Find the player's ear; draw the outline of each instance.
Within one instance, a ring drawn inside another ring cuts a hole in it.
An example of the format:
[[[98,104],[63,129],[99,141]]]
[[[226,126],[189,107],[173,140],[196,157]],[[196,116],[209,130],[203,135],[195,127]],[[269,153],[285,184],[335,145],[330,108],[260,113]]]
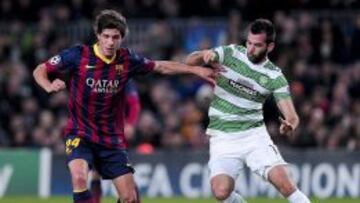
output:
[[[267,53],[270,53],[272,50],[273,52],[273,50],[275,47],[275,43],[274,42],[270,42],[268,45],[267,49]]]

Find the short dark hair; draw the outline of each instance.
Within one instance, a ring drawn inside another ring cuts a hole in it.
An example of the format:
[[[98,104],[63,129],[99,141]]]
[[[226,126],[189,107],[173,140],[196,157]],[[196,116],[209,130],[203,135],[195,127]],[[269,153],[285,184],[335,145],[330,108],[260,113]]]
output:
[[[114,10],[102,10],[96,17],[95,23],[94,24],[94,28],[95,34],[99,34],[105,29],[115,29],[119,30],[123,38],[128,34],[128,28],[126,20],[124,16],[120,13]]]
[[[266,34],[266,43],[270,43],[275,41],[276,35],[275,29],[272,22],[270,20],[264,19],[258,19],[256,20],[250,24],[250,32],[254,34],[262,34],[262,33]]]

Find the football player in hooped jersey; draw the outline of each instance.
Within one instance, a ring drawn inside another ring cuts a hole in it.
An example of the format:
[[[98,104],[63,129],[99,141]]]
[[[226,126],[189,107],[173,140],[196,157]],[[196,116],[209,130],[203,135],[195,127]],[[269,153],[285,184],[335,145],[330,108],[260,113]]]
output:
[[[125,109],[125,123],[124,132],[126,139],[130,139],[134,138],[135,128],[141,109],[140,99],[138,93],[135,83],[131,80],[129,80],[126,85],[125,90],[125,96],[126,100]],[[90,190],[95,203],[100,203],[101,201],[102,194],[101,177],[96,170],[93,170],[91,176]],[[139,195],[137,201],[141,203],[141,199]],[[137,189],[136,187],[137,191],[138,193],[138,187]]]
[[[68,88],[70,93],[69,104],[69,116],[65,133],[67,161],[72,180],[73,192],[73,199],[75,203],[93,203],[93,198],[87,187],[88,175],[89,170],[94,167],[104,179],[111,179],[114,184],[120,198],[118,202],[133,203],[137,202],[132,166],[129,162],[126,150],[126,143],[124,133],[125,85],[130,78],[139,75],[144,75],[150,72],[158,72],[164,74],[172,74],[189,73],[194,74],[214,84],[214,70],[198,66],[192,66],[170,61],[153,61],[145,58],[126,48],[120,48],[121,43],[128,31],[126,20],[121,14],[113,10],[103,10],[96,18],[94,25],[95,33],[97,37],[97,43],[91,46],[81,45],[64,50],[44,63],[37,66],[33,73],[36,82],[48,93],[60,91],[66,87],[65,82],[59,79],[49,81],[48,74],[52,72],[59,72],[69,75]]]
[[[233,45],[218,47],[212,50],[197,51],[189,55],[186,60],[187,65],[199,65],[208,64],[216,66],[220,65],[226,70],[217,78],[214,93],[214,97],[210,106],[209,113],[210,122],[206,133],[210,136],[210,158],[209,163],[211,187],[215,198],[225,203],[241,203],[246,201],[234,189],[234,185],[241,169],[246,165],[254,172],[273,184],[283,196],[287,198],[290,203],[310,203],[309,199],[298,189],[288,174],[285,162],[270,138],[265,126],[262,112],[263,104],[268,96],[273,95],[284,118],[280,118],[281,124],[279,133],[289,135],[295,130],[299,123],[299,119],[292,102],[287,81],[279,68],[270,61],[266,55],[274,49],[275,33],[273,25],[269,20],[259,19],[251,23],[247,36],[246,47],[238,45]]]

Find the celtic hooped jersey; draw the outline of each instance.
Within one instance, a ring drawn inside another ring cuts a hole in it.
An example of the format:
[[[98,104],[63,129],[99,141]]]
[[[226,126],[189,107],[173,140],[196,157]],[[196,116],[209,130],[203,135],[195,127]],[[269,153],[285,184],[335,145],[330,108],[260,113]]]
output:
[[[214,97],[210,106],[209,113],[210,122],[206,133],[211,136],[229,136],[229,134],[234,134],[241,135],[244,131],[264,125],[263,116],[263,104],[268,96],[273,95],[276,101],[291,98],[287,81],[280,69],[267,59],[262,64],[254,64],[248,60],[245,47],[237,45],[230,45],[215,48],[216,58],[219,63],[225,68],[226,72],[221,73],[220,77],[217,78],[216,85],[214,91]]]

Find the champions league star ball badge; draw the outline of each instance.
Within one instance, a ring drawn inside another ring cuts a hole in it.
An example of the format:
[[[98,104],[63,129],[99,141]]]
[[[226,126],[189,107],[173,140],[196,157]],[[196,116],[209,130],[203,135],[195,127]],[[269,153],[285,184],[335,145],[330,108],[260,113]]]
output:
[[[62,58],[58,55],[54,56],[53,57],[49,59],[49,63],[52,65],[56,65],[60,63],[61,59]]]

